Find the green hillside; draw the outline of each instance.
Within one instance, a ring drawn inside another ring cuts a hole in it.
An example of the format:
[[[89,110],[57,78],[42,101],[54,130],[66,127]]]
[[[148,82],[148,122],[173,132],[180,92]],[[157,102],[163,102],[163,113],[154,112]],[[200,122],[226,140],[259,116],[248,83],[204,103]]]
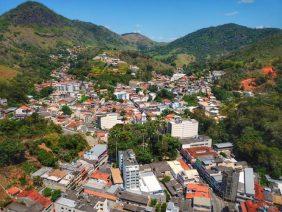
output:
[[[39,50],[49,50],[61,45],[70,45],[95,46],[103,48],[108,48],[131,49],[130,44],[119,35],[102,26],[95,25],[95,24],[71,20],[57,14],[40,3],[32,2],[26,2],[0,16],[0,43],[1,47],[0,54],[0,63],[13,64],[18,63],[28,56],[32,56]]]
[[[167,62],[172,62],[176,59],[176,55],[182,53],[191,55],[195,56],[197,60],[213,59],[221,57],[246,46],[253,44],[260,40],[278,33],[282,30],[271,28],[259,29],[255,29],[242,26],[235,24],[226,24],[220,26],[205,28],[189,34],[170,43],[164,46],[157,47],[148,52],[149,54]]]
[[[123,39],[124,39],[130,43],[137,46],[135,47],[139,48],[137,49],[144,50],[149,49],[157,45],[158,45],[158,43],[143,35],[139,33],[126,33],[121,35]]]

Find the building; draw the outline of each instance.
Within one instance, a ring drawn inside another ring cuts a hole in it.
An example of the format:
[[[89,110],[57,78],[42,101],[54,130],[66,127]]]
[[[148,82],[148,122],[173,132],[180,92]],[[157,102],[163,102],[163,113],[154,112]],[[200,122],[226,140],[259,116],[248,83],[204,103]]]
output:
[[[245,192],[247,196],[253,196],[255,195],[255,191],[254,186],[255,185],[254,181],[254,177],[253,168],[245,168],[244,170],[245,186]]]
[[[82,193],[77,193],[74,191],[70,191],[70,190],[64,193],[63,193],[61,197],[57,199],[55,203],[54,204],[54,211],[59,212],[70,212],[68,211],[75,212],[79,212],[98,211],[110,211],[110,209],[115,208],[118,204],[114,202],[103,197],[90,196],[86,194]]]
[[[234,201],[236,200],[238,185],[239,177],[239,173],[231,168],[224,168],[226,169],[222,171],[222,182],[221,187],[222,185],[222,190],[223,198],[229,201]]]
[[[117,91],[115,92],[114,93],[114,94],[118,100],[129,100],[129,93],[125,91]]]
[[[202,146],[211,147],[212,143],[212,139],[210,137],[203,135],[199,135],[197,136],[188,138],[180,139],[180,141],[182,145],[182,149],[190,148],[195,147],[200,147]]]
[[[120,184],[122,185],[123,184],[123,180],[122,179],[120,170],[117,168],[111,168],[111,173],[113,184],[116,184],[120,185]]]
[[[202,197],[194,197],[193,202],[192,200],[193,210],[195,212],[206,212],[204,211],[211,212],[212,210],[212,206],[210,198]]]
[[[140,187],[140,191],[145,194],[147,194],[155,198],[158,197],[162,196],[165,197],[164,195],[164,191],[156,177],[153,172],[142,172],[144,173],[140,173],[140,179],[139,183]],[[165,201],[165,198],[164,199]]]
[[[232,151],[233,147],[233,144],[229,142],[224,142],[226,143],[218,143],[213,145],[216,151],[222,151],[227,150]]]
[[[122,123],[122,122],[119,118],[119,117],[117,113],[109,113],[105,114],[101,114],[97,115],[97,123],[100,129],[107,130],[111,129],[113,127],[117,124]]]
[[[140,180],[139,173],[139,166],[136,159],[135,154],[132,149],[128,149],[130,150],[123,151],[119,151],[118,155],[119,157],[119,167],[122,173],[123,177],[124,185],[125,189],[130,189],[128,190],[135,189],[139,189],[139,178]]]
[[[28,116],[32,115],[33,111],[31,108],[25,105],[22,105],[22,106],[16,109],[15,112],[15,117],[18,118],[24,118]]]
[[[50,199],[39,194],[36,190],[32,189],[31,190],[27,190],[23,191],[17,195],[13,202],[8,205],[4,210],[4,211],[11,212],[22,212],[24,211],[29,212],[27,211],[42,212],[40,211],[48,212],[52,210],[52,203]]]
[[[139,206],[148,206],[150,200],[148,196],[146,195],[145,195],[134,193],[127,191],[120,191],[116,193],[118,194],[117,195],[118,199],[122,201],[123,202],[133,204]]]
[[[181,139],[185,138],[189,138],[194,137],[198,135],[198,125],[199,125],[198,121],[194,120],[195,119],[183,120],[179,117],[178,117],[173,120],[171,120],[168,124],[168,130],[170,133],[172,137],[176,137]]]
[[[192,163],[196,162],[196,159],[203,161],[209,160],[213,160],[218,156],[216,152],[211,148],[209,147],[204,146],[202,147],[195,147],[186,149],[182,149],[181,152],[185,159],[192,162]]]
[[[179,212],[179,207],[177,206],[172,202],[168,202],[166,210],[166,212]]]
[[[91,161],[95,162],[95,166],[97,167],[97,166],[102,164],[106,162],[108,157],[107,150],[107,145],[105,144],[98,144],[96,145],[88,151],[84,153],[84,158]]]

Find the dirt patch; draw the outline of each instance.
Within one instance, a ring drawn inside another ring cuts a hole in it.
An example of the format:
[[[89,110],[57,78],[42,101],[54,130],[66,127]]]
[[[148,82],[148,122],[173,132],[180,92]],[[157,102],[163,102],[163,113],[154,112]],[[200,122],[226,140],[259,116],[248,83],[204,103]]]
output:
[[[16,76],[18,72],[16,70],[3,65],[0,65],[0,78],[3,79],[10,79]]]

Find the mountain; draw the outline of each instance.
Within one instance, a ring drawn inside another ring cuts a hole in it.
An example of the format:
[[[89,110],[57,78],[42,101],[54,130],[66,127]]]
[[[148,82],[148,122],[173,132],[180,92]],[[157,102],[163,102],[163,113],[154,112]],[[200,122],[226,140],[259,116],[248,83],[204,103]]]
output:
[[[158,43],[143,35],[139,33],[126,33],[121,35],[123,39],[134,45],[136,45],[138,49],[147,49],[152,48],[152,47],[157,45]]]
[[[276,33],[273,35],[269,37],[263,39],[251,45],[242,48],[225,57],[222,58],[222,60],[242,61],[248,65],[252,65],[252,64],[260,66],[268,65],[272,65],[273,63],[282,62],[282,32],[280,33]]]
[[[14,64],[19,62],[20,58],[24,58],[27,56],[32,56],[39,50],[49,50],[61,45],[96,46],[102,48],[117,48],[126,50],[136,48],[127,41],[122,38],[119,34],[115,33],[104,27],[90,23],[68,19],[58,14],[41,4],[36,2],[29,1],[24,3],[0,16],[0,43],[1,47],[0,52],[0,63]]]
[[[171,62],[175,59],[175,55],[180,54],[188,54],[194,56],[198,60],[204,60],[208,58],[217,58],[249,45],[253,44],[260,40],[281,32],[281,29],[270,28],[258,29],[250,28],[243,26],[231,23],[218,26],[201,29],[178,39],[164,46],[157,47],[148,52],[151,55],[162,59]]]

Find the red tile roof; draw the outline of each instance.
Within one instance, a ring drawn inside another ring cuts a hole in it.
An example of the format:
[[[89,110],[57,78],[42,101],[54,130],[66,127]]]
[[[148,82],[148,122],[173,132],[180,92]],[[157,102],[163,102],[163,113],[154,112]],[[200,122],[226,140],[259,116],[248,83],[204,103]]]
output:
[[[186,197],[187,199],[191,199],[195,197],[200,197],[211,198],[209,190],[209,187],[207,185],[196,183],[188,183],[187,186],[187,190]]]
[[[201,157],[199,156],[204,156],[213,155],[214,157],[218,155],[217,154],[212,148],[203,146],[204,147],[196,147],[184,149],[188,154],[194,158]]]
[[[9,195],[13,195],[13,196],[18,194],[18,192],[19,194],[21,190],[17,187],[12,187],[6,190],[6,191]]]
[[[94,196],[107,199],[114,201],[118,200],[117,199],[117,197],[113,195],[100,192],[87,189],[84,189],[84,193]]]
[[[101,172],[98,170],[96,170],[96,171],[92,173],[91,178],[95,179],[104,180],[105,182],[109,181],[110,177],[110,175],[106,173]]]

